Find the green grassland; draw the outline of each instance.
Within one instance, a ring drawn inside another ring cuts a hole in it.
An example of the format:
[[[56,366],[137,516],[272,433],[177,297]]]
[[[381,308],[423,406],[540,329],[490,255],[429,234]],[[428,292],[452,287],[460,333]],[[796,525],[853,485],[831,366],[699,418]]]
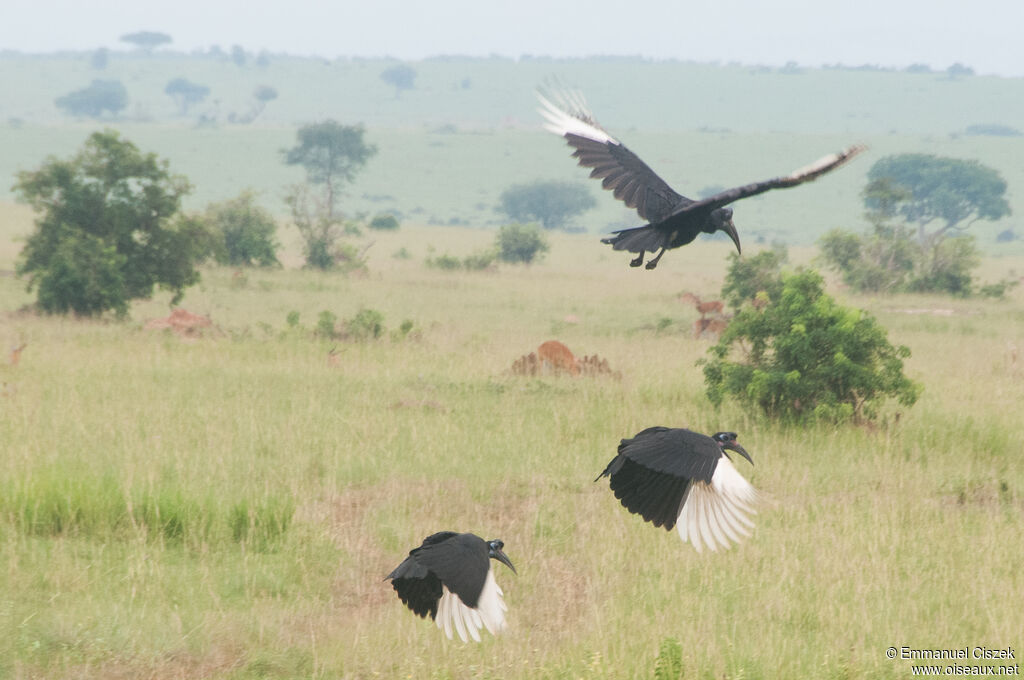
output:
[[[481,273],[444,273],[423,266],[428,252],[465,255],[491,243],[490,231],[444,227],[413,227],[375,236],[368,277],[348,278],[296,269],[248,272],[241,282],[228,269],[208,268],[183,305],[213,318],[217,329],[193,341],[142,328],[143,321],[166,313],[167,295],[136,304],[127,323],[88,322],[4,312],[0,341],[29,343],[17,367],[3,367],[0,403],[0,545],[0,677],[423,678],[651,678],[664,640],[679,641],[684,678],[907,677],[909,662],[887,660],[886,647],[1022,646],[1020,553],[1024,492],[1021,464],[1024,318],[1019,288],[1006,301],[840,297],[877,315],[892,339],[913,349],[906,371],[926,387],[920,402],[879,428],[782,428],[729,404],[716,412],[705,399],[699,367],[709,343],[689,335],[695,313],[675,298],[683,289],[714,297],[729,246],[705,241],[669,254],[656,272],[636,271],[588,234],[556,234],[544,263]],[[704,555],[625,512],[597,476],[622,438],[653,424],[736,430],[757,464],[740,468],[765,496],[753,537],[729,551]],[[498,568],[509,609],[509,634],[474,644],[454,643],[403,607],[383,578],[424,535],[447,528],[503,538],[520,575]],[[513,360],[551,337],[607,359],[622,379],[521,378],[507,374]],[[320,310],[351,318],[361,306],[380,310],[389,329],[411,318],[411,337],[338,345],[338,366],[326,361],[334,342],[312,335]],[[0,306],[10,311],[29,301],[20,281],[0,277]],[[1024,265],[1018,257],[987,261],[1000,276]],[[11,223],[26,228],[28,213],[4,209]],[[809,263],[813,250],[795,249],[794,263]],[[295,309],[300,327],[284,322]],[[392,257],[403,246],[412,258]]]
[[[798,192],[776,192],[738,205],[737,222],[747,240],[808,245],[831,227],[862,228],[860,194],[870,165],[888,153],[923,152],[978,160],[998,170],[1008,182],[1012,216],[972,227],[983,250],[1006,254],[994,236],[1018,224],[1016,215],[1024,213],[1023,137],[968,136],[962,133],[971,124],[995,123],[1020,127],[1012,113],[1024,109],[1024,79],[982,77],[951,79],[942,73],[927,74],[812,68],[795,75],[749,67],[617,59],[566,60],[438,58],[415,63],[416,87],[399,95],[378,76],[391,62],[378,59],[325,60],[272,57],[267,66],[236,66],[228,60],[194,55],[144,56],[114,53],[106,70],[91,69],[87,54],[37,57],[0,54],[0,86],[6,94],[0,106],[0,200],[10,200],[16,171],[35,168],[49,155],[70,156],[92,131],[113,126],[145,150],[156,152],[196,186],[186,206],[195,210],[251,187],[269,210],[284,217],[286,186],[302,180],[301,170],[283,165],[281,151],[294,143],[297,126],[326,118],[365,125],[379,151],[349,189],[345,207],[353,214],[390,211],[417,222],[493,228],[502,218],[495,210],[501,191],[516,183],[542,178],[585,182],[599,199],[597,208],[576,220],[575,226],[596,232],[637,224],[637,219],[574,166],[566,147],[541,130],[533,90],[552,76],[584,89],[599,119],[675,187],[689,195],[786,173],[853,142],[868,143],[872,151],[848,168]],[[121,79],[131,97],[128,109],[115,121],[75,121],[58,111],[53,99],[88,84],[94,78]],[[176,76],[211,87],[209,99],[182,118],[163,89]],[[231,124],[229,117],[251,114],[254,87],[272,85],[280,94],[252,124]],[[197,127],[197,116],[205,115],[212,124]],[[1009,252],[1024,255],[1020,241]]]
[[[1021,110],[1022,80],[833,70],[787,75],[744,68],[613,60],[577,62],[441,59],[418,63],[417,89],[397,96],[377,77],[387,62],[272,59],[264,70],[203,58],[113,57],[107,72],[92,72],[84,55],[31,59],[0,54],[0,149],[0,327],[0,349],[27,342],[18,366],[0,365],[0,678],[652,678],[664,642],[678,642],[683,678],[904,678],[910,662],[886,659],[885,648],[1024,647],[1020,548],[1024,525],[1024,289],[1012,289],[1005,300],[856,296],[829,281],[840,302],[866,309],[912,354],[905,369],[925,390],[915,407],[886,407],[880,426],[784,428],[728,403],[716,411],[706,399],[700,368],[710,342],[691,338],[695,312],[676,298],[683,290],[717,298],[731,244],[704,239],[666,255],[655,272],[633,269],[592,234],[550,233],[551,251],[541,264],[451,274],[424,266],[432,254],[470,255],[493,243],[497,196],[509,184],[538,178],[584,178],[556,139],[539,131],[531,91],[548,74],[584,87],[603,121],[680,189],[691,193],[788,171],[850,141],[868,141],[872,155],[812,185],[743,202],[736,218],[747,254],[761,241],[787,241],[793,266],[814,263],[813,239],[831,226],[858,227],[864,174],[878,156],[911,150],[978,159],[1004,173],[1013,210],[1021,212],[1022,138],[950,136],[972,122],[1015,123],[1006,112]],[[369,270],[362,278],[302,270],[298,235],[282,223],[283,269],[242,272],[209,266],[181,304],[216,324],[199,339],[143,329],[144,321],[168,314],[169,293],[133,304],[128,322],[41,317],[22,310],[33,298],[11,273],[33,215],[8,192],[16,171],[35,167],[49,154],[70,155],[99,124],[63,120],[52,100],[95,77],[121,77],[134,100],[128,117],[111,123],[143,149],[155,151],[196,185],[189,210],[253,186],[279,215],[284,187],[302,176],[279,161],[298,124],[325,117],[364,122],[380,151],[349,189],[348,211],[399,210],[402,230],[367,234]],[[737,431],[757,465],[737,464],[764,496],[754,535],[729,551],[704,555],[625,511],[597,476],[621,439],[654,424]],[[477,644],[454,642],[404,608],[383,577],[427,535],[446,528],[502,538],[519,576],[497,565],[511,630]],[[580,354],[603,356],[622,377],[581,379],[510,376],[512,361],[554,337]],[[361,343],[326,340],[313,333],[322,310],[348,319],[364,307],[382,312],[389,331],[411,319],[412,333]],[[177,119],[162,86],[179,74],[210,85],[221,102],[216,127]],[[1021,241],[995,248],[994,235],[1015,222],[971,226],[988,254],[978,275],[984,283],[1024,274]],[[252,125],[227,124],[258,83],[275,86],[282,94]],[[634,222],[608,195],[578,223],[593,232]],[[651,107],[649,93],[661,87],[666,104]]]

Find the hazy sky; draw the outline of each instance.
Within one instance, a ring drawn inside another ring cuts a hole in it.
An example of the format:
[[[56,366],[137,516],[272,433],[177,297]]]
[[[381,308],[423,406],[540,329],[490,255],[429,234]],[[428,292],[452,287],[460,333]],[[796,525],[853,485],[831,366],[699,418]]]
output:
[[[565,2],[554,0],[228,0],[0,0],[0,48],[31,52],[47,52],[62,49],[127,48],[117,40],[123,33],[153,29],[173,36],[172,50],[190,51],[218,45],[226,49],[238,44],[249,50],[325,56],[390,56],[413,60],[440,54],[519,56],[525,54],[558,56],[623,55],[779,65],[792,60],[809,67],[827,64],[901,66],[923,62],[939,70],[959,61],[980,73],[1024,77],[1024,0],[714,0],[695,2],[680,0],[596,0]]]

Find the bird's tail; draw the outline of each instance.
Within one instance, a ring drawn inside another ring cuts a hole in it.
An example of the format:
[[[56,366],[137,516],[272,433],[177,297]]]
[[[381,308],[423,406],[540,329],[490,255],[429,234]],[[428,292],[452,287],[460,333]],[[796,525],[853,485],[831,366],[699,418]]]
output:
[[[654,252],[667,245],[664,233],[650,225],[616,231],[613,236],[602,239],[602,243],[610,244],[616,250],[638,253],[645,251]]]

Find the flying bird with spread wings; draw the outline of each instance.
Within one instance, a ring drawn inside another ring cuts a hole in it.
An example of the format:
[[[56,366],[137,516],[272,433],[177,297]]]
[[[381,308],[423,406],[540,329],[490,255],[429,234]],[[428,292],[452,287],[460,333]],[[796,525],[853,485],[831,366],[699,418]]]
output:
[[[736,201],[774,189],[792,187],[815,179],[841,166],[867,148],[861,145],[851,146],[786,175],[729,189],[700,200],[693,200],[676,192],[637,156],[598,124],[578,91],[565,90],[554,93],[537,92],[546,129],[565,138],[580,166],[591,168],[590,177],[602,180],[602,185],[649,223],[642,226],[616,231],[614,236],[601,240],[615,249],[639,254],[629,264],[635,268],[641,265],[647,252],[658,253],[646,263],[646,269],[654,269],[666,250],[689,244],[701,233],[725,232],[740,250],[740,239],[732,220],[733,210],[727,206]]]

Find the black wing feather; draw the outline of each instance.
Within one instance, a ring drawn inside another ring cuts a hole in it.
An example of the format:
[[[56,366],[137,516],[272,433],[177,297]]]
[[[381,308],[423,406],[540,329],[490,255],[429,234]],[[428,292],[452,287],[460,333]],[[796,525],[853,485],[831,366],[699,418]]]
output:
[[[619,470],[611,476],[610,485],[615,495],[627,510],[639,515],[656,526],[670,530],[675,526],[681,504],[691,480],[666,474],[654,472],[643,466],[628,459],[623,459],[623,463]]]
[[[590,176],[594,178],[603,178],[602,186],[606,189],[618,188],[621,184],[622,189],[615,191],[615,197],[624,202],[627,207],[636,209],[638,214],[650,223],[657,223],[671,215],[677,208],[692,201],[675,191],[635,154],[622,144],[596,141],[576,134],[568,133],[563,136],[569,145],[577,149],[572,155],[578,159],[579,165],[593,169]],[[624,197],[626,187],[633,187],[628,199]]]
[[[622,439],[618,449],[619,456],[627,458],[653,471],[694,480],[709,482],[719,459],[722,455],[721,448],[715,440],[708,436],[682,428],[653,427],[644,430],[630,439]]]
[[[489,557],[489,549],[486,541],[473,534],[465,533],[451,536],[438,543],[425,544],[414,551],[416,561],[431,572],[469,607],[476,607],[486,579],[486,574],[490,568]]]
[[[864,151],[867,147],[860,145],[854,145],[836,153],[824,157],[815,162],[788,175],[729,189],[710,197],[678,207],[674,214],[686,213],[701,210],[711,211],[742,199],[763,193],[772,189],[789,188],[815,179],[845,164],[854,157]]]

